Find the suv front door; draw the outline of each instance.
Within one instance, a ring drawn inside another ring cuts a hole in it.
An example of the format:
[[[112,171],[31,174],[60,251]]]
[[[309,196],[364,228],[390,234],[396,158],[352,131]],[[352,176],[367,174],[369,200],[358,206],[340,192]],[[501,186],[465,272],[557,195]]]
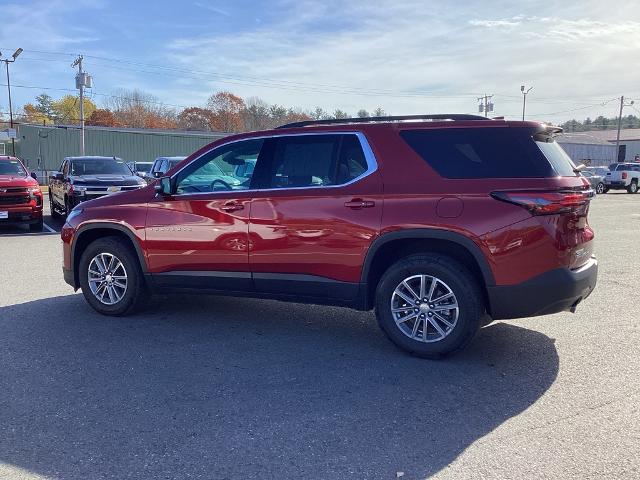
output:
[[[250,290],[252,286],[251,277],[248,267],[248,224],[251,202],[251,177],[238,178],[234,174],[235,167],[248,159],[252,160],[258,158],[263,140],[245,140],[218,147],[194,160],[171,178],[175,194],[164,197],[159,196],[149,203],[146,224],[146,245],[150,270],[159,284],[171,284],[176,286],[228,290]]]
[[[249,261],[257,291],[271,294],[353,300],[357,294],[362,266],[369,245],[379,233],[382,210],[382,182],[377,170],[374,157],[364,135],[352,133],[324,133],[274,137],[266,141],[261,158],[255,169],[254,179],[259,187],[252,202],[249,232],[250,250]]]

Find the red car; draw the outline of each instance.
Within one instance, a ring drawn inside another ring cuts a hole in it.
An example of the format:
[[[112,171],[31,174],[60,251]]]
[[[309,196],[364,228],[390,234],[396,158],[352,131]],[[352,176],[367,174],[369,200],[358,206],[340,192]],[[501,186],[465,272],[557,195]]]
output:
[[[30,174],[19,158],[7,156],[0,156],[0,225],[11,224],[23,224],[28,225],[31,231],[43,231],[43,196],[34,174]]]
[[[469,343],[480,326],[493,319],[510,319],[572,310],[594,290],[598,265],[592,254],[594,234],[586,219],[593,192],[553,137],[561,130],[538,123],[494,120],[464,114],[298,122],[272,130],[225,137],[194,153],[149,187],[83,203],[71,211],[63,228],[64,279],[76,289],[81,288],[90,306],[107,316],[131,313],[149,292],[202,292],[344,306],[364,310],[375,309],[380,326],[394,343],[417,356],[436,357],[457,351]],[[238,166],[256,164],[251,176],[233,178]]]

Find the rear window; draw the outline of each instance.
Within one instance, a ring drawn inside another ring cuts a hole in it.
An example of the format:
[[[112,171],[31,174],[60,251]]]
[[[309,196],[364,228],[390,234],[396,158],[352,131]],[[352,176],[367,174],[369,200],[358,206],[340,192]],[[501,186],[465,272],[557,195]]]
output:
[[[533,142],[535,132],[530,129],[503,128],[460,128],[413,130],[402,131],[400,135],[414,151],[419,154],[441,177],[456,179],[491,178],[542,178],[563,175],[575,176],[571,160],[555,142]]]
[[[634,165],[623,164],[619,164],[619,165],[612,166],[611,170],[616,171],[636,171],[640,170],[640,166]]]

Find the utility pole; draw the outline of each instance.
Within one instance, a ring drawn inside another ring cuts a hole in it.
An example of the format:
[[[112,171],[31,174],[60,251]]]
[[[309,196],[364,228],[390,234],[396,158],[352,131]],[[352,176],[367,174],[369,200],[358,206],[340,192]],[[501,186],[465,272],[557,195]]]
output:
[[[620,152],[619,148],[620,140],[620,135],[622,119],[622,114],[624,106],[630,106],[634,104],[634,100],[627,104],[624,103],[624,96],[620,96],[620,106],[618,122],[616,142],[616,156],[615,161],[618,162],[620,161],[619,156]],[[622,161],[624,162],[624,157]]]
[[[11,92],[9,70],[9,63],[13,63],[17,58],[23,51],[23,48],[18,48],[13,54],[11,59],[1,59],[2,55],[0,51],[0,61],[4,62],[6,66],[6,73],[8,93],[9,108],[10,122],[10,128],[13,129],[14,125],[13,121],[12,106]],[[15,148],[15,136],[12,136],[12,155],[15,156],[16,155]]]
[[[479,107],[479,112],[484,112],[486,118],[487,117],[489,112],[493,112],[494,108],[494,104],[490,101],[493,96],[494,95],[489,95],[486,94],[483,96],[476,99],[481,102],[478,107]]]
[[[92,88],[92,80],[91,76],[84,72],[82,68],[83,56],[79,55],[71,66],[74,67],[78,66],[78,72],[76,76],[76,88],[79,89],[79,99],[80,103],[79,107],[80,115],[81,134],[80,151],[80,155],[85,155],[85,130],[84,107],[84,88]]]
[[[522,117],[522,121],[526,120],[525,119],[526,102],[526,98],[527,94],[531,91],[533,87],[529,87],[529,88],[525,90],[525,85],[521,85],[521,91],[523,95],[523,104]]]

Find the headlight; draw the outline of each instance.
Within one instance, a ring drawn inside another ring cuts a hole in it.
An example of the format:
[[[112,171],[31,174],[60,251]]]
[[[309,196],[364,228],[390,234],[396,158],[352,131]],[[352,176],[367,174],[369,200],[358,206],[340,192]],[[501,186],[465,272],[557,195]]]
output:
[[[83,210],[82,208],[74,207],[67,215],[66,221],[69,222],[74,218],[83,212]]]

